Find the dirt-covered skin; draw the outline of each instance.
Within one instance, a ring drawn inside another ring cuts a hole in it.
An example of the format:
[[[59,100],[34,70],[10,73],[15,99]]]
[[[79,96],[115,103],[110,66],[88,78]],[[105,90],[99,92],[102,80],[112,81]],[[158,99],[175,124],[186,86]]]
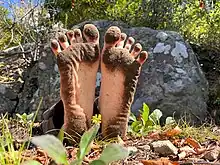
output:
[[[122,136],[124,139],[126,136],[129,115],[130,111],[130,107],[132,103],[136,87],[142,64],[144,63],[148,56],[147,52],[143,51],[140,44],[135,44],[132,50],[131,48],[134,43],[134,39],[131,37],[128,38],[126,44],[125,44],[126,35],[120,31],[119,27],[111,26],[107,31],[105,35],[105,41],[101,56],[101,64],[102,82],[101,87],[99,104],[102,117],[102,135],[106,137],[114,137],[118,135]]]
[[[61,98],[63,102],[64,108],[64,127],[65,131],[73,137],[83,133],[90,127],[91,119],[93,112],[93,104],[95,96],[95,92],[96,74],[98,69],[99,61],[99,33],[97,29],[94,25],[88,24],[84,26],[83,34],[86,42],[83,42],[81,31],[77,29],[67,32],[67,36],[63,34],[59,34],[58,41],[54,39],[51,43],[51,46],[54,53],[57,57],[57,62],[60,74],[60,92]]]

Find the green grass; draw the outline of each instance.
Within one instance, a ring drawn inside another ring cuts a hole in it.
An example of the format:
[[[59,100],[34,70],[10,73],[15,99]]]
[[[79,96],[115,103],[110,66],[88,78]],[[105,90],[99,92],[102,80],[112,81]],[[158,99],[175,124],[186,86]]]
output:
[[[213,127],[214,129],[215,125],[206,123],[207,124],[205,124],[201,126],[196,126],[198,127],[191,126],[188,124],[179,125],[182,130],[182,132],[180,136],[185,137],[191,137],[200,142],[203,142],[209,139],[218,140],[218,141],[220,140],[220,136],[213,132]]]
[[[8,120],[6,116],[3,116],[0,121],[1,125],[1,133],[2,133],[0,137],[0,164],[3,165],[18,165],[23,161],[22,158],[22,154],[24,150],[25,143],[21,144],[21,148],[20,146],[18,150],[16,150],[14,144],[14,140],[10,131],[8,127],[8,122],[9,124],[10,120]]]

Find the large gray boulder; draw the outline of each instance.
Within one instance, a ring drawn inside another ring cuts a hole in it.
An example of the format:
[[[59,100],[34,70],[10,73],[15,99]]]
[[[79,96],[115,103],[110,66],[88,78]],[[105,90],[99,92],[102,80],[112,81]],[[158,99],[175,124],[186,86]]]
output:
[[[158,108],[163,112],[163,117],[172,116],[178,118],[183,117],[187,117],[186,119],[195,122],[203,121],[207,116],[207,107],[206,102],[208,98],[208,83],[204,75],[201,70],[195,55],[191,48],[178,33],[167,31],[162,31],[154,30],[144,27],[130,27],[127,25],[119,22],[103,21],[96,21],[88,23],[94,23],[100,31],[101,41],[101,45],[102,47],[104,33],[110,25],[116,25],[120,27],[123,32],[127,33],[128,36],[133,36],[135,40],[142,44],[144,50],[148,51],[149,55],[149,59],[143,66],[139,80],[132,108],[132,112],[138,115],[143,103],[147,103],[150,107],[151,110]],[[19,102],[16,108],[17,113],[27,112],[35,111],[41,97],[43,97],[43,102],[41,106],[41,113],[59,100],[59,74],[55,59],[48,45],[45,45],[40,54],[40,59],[29,71],[29,76],[26,77],[23,90],[19,94]],[[84,22],[73,27],[77,27],[82,28],[84,24],[89,22]],[[100,77],[96,84],[99,85]]]

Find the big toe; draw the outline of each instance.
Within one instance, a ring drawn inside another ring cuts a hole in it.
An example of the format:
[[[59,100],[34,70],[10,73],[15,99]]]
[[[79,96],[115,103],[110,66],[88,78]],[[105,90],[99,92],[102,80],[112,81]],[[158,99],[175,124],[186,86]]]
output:
[[[97,28],[92,24],[87,24],[84,26],[83,33],[83,34],[87,42],[98,43],[99,39],[99,32]]]
[[[106,31],[105,36],[105,46],[108,47],[112,47],[116,46],[117,43],[120,42],[121,38],[121,31],[118,27],[114,26],[112,26]]]

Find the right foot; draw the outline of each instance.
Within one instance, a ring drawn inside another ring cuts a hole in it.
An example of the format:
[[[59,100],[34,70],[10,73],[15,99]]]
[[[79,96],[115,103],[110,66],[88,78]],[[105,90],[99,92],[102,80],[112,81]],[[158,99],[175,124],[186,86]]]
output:
[[[148,54],[144,51],[140,52],[142,48],[140,44],[135,44],[133,49],[131,51],[131,48],[134,43],[134,39],[131,37],[128,38],[125,45],[126,34],[122,33],[118,27],[112,26],[107,31],[105,35],[105,42],[103,50],[101,56],[101,68],[102,78],[99,103],[102,120],[102,135],[105,137],[117,137],[119,134],[122,138],[126,138],[127,127],[131,104],[132,104],[138,78],[140,74],[141,67],[147,58]]]
[[[70,135],[74,136],[79,134],[83,134],[90,126],[93,112],[93,104],[95,96],[96,74],[98,69],[99,63],[99,33],[97,28],[94,25],[88,24],[84,26],[83,35],[86,42],[83,42],[81,31],[77,29],[67,32],[67,36],[63,34],[59,34],[58,40],[52,40],[51,45],[52,50],[57,57],[57,62],[60,74],[60,93],[64,106],[64,130]]]

